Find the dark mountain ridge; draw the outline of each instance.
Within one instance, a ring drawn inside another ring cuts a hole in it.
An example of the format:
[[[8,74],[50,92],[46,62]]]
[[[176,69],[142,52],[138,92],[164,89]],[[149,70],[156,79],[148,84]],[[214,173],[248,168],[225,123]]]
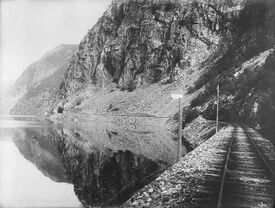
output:
[[[206,90],[197,97],[192,103],[192,107],[197,106],[203,114],[206,119],[214,119],[215,115],[213,109],[215,109],[214,101],[216,92],[216,88],[219,83],[221,91],[221,107],[220,111],[222,121],[235,122],[247,124],[258,129],[263,134],[272,140],[275,134],[274,126],[275,110],[275,56],[274,52],[275,48],[275,1],[255,1],[249,3],[246,9],[241,14],[240,19],[237,23],[237,37],[222,58],[213,63],[212,65],[200,79],[196,81],[195,88],[192,90],[195,91],[204,85]],[[275,145],[275,140],[272,141]]]

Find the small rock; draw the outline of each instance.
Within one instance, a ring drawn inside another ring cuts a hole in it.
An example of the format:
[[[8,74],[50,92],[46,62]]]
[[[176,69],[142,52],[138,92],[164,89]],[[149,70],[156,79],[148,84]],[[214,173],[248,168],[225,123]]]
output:
[[[138,203],[141,205],[145,204],[145,201],[141,199],[137,201],[139,202]]]
[[[143,206],[148,207],[150,206],[150,203],[148,202]]]
[[[136,201],[132,203],[132,206],[138,206],[140,204]]]
[[[162,201],[162,203],[168,202],[169,200],[169,196],[163,196]]]
[[[165,184],[165,182],[164,181],[160,181],[160,186],[164,186]]]
[[[177,193],[177,189],[173,188],[172,187],[169,191],[172,193]]]
[[[179,184],[177,185],[176,185],[175,189],[179,191],[180,189],[181,191],[181,185]]]
[[[154,193],[150,196],[155,199],[159,197],[159,194]]]
[[[167,191],[164,191],[163,190],[162,195],[166,196],[164,195],[168,195],[171,194]]]
[[[153,188],[151,188],[147,191],[150,193],[153,193],[154,189],[153,191]]]
[[[142,195],[140,195],[136,198],[138,199],[142,198]]]

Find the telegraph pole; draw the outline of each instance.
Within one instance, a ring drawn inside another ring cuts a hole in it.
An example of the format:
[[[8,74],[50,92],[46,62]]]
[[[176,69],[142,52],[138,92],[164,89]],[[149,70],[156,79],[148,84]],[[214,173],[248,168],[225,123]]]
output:
[[[217,101],[216,115],[216,134],[218,132],[219,124],[219,99],[220,87],[218,83],[217,88],[217,98],[216,103]]]
[[[179,100],[179,122],[178,137],[178,161],[180,160],[182,153],[182,119],[183,121],[182,116],[182,111],[181,104],[182,100],[181,98],[177,99]]]
[[[182,114],[182,102],[183,94],[181,90],[180,92],[171,94],[172,99],[178,100],[179,112],[179,120],[178,135],[178,139],[177,156],[177,157],[178,162],[181,158],[182,154],[182,125],[183,121]]]

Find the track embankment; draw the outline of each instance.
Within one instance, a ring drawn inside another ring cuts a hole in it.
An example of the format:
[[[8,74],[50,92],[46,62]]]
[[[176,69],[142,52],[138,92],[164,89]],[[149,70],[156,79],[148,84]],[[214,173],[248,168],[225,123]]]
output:
[[[184,157],[176,164],[167,170],[159,177],[141,190],[125,203],[125,207],[189,207],[193,208],[204,207],[239,207],[260,207],[264,208],[273,207],[275,196],[275,181],[274,177],[275,165],[275,147],[267,140],[262,137],[255,131],[249,128],[245,128],[235,125],[231,125],[221,130],[207,141],[191,152]]]

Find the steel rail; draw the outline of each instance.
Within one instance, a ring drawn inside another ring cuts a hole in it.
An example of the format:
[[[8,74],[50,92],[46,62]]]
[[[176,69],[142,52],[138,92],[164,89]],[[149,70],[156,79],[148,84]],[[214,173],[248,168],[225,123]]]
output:
[[[221,208],[223,194],[224,186],[226,175],[227,169],[230,153],[231,148],[235,137],[236,135],[236,128],[238,127],[234,126],[234,130],[232,136],[229,147],[228,148],[226,157],[223,167],[223,173],[220,186],[219,190],[219,194],[218,199],[217,208]]]
[[[250,135],[246,128],[243,128],[246,134],[250,141],[251,141],[252,145],[256,151],[259,157],[265,165],[268,170],[272,176],[273,179],[275,179],[275,172],[271,166],[269,164],[262,153],[253,140]]]

